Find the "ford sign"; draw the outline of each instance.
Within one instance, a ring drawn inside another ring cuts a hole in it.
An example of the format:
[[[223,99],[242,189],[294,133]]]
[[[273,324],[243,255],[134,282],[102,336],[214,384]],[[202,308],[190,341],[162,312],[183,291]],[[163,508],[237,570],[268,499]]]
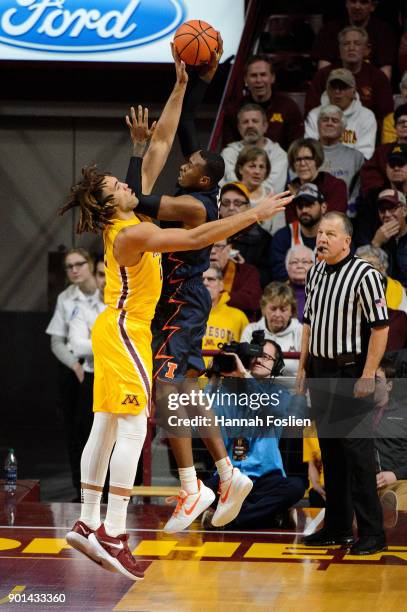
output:
[[[0,42],[9,46],[45,52],[94,53],[127,49],[155,41],[166,36],[175,30],[184,19],[185,9],[182,0],[96,0],[1,0],[0,23]]]

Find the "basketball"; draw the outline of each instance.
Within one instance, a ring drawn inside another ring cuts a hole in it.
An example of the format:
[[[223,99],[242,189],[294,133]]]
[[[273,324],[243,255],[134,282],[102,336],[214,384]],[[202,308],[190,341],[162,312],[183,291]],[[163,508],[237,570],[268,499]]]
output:
[[[217,51],[219,44],[217,31],[209,24],[200,20],[191,20],[182,24],[175,33],[174,38],[174,45],[181,59],[188,65],[197,65],[204,64],[209,62],[213,51]]]

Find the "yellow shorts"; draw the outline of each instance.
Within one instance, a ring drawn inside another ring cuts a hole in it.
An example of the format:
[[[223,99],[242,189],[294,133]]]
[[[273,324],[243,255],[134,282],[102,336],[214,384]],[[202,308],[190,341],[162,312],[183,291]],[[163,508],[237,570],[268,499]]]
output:
[[[152,340],[150,325],[130,318],[125,312],[108,307],[99,315],[92,329],[92,345],[94,357],[94,387],[93,412],[107,412],[117,414],[138,414],[145,409],[149,414],[151,399],[152,359],[151,339]]]

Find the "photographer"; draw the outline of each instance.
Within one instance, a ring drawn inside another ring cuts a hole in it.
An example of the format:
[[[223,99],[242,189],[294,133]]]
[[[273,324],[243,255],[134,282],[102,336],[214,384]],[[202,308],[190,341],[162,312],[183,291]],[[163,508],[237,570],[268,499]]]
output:
[[[214,406],[215,415],[231,419],[259,418],[263,420],[264,425],[255,427],[221,426],[225,444],[232,464],[253,480],[254,484],[253,489],[243,503],[240,513],[235,520],[227,526],[232,529],[265,529],[277,526],[288,526],[289,509],[302,498],[305,491],[305,484],[299,477],[286,477],[278,444],[284,427],[278,422],[289,417],[302,417],[306,409],[305,396],[293,396],[282,386],[275,383],[275,377],[280,375],[284,367],[280,345],[271,340],[264,340],[264,333],[262,340],[255,336],[250,345],[236,343],[236,353],[230,353],[226,351],[215,357],[211,372],[219,373],[219,367],[229,371],[221,370],[221,379],[215,374],[211,379],[212,386],[216,378],[218,400]],[[245,403],[241,401],[243,394],[251,399],[259,397],[269,395],[269,402],[260,404],[251,402]],[[215,475],[204,483],[216,493],[218,489],[219,477]],[[203,525],[210,527],[211,509],[204,514]],[[236,392],[238,400],[234,406],[223,399],[233,397]],[[276,423],[267,425],[267,418],[275,417]],[[256,356],[247,357],[248,354],[258,352]],[[247,368],[243,365],[242,359],[247,364]]]

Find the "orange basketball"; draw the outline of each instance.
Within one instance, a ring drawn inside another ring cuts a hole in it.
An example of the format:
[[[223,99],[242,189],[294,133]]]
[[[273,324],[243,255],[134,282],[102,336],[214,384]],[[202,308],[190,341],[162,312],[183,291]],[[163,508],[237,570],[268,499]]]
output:
[[[200,20],[191,20],[182,24],[175,33],[174,38],[174,45],[181,59],[188,65],[198,65],[210,62],[212,52],[218,50],[218,35],[216,30],[209,24]]]

